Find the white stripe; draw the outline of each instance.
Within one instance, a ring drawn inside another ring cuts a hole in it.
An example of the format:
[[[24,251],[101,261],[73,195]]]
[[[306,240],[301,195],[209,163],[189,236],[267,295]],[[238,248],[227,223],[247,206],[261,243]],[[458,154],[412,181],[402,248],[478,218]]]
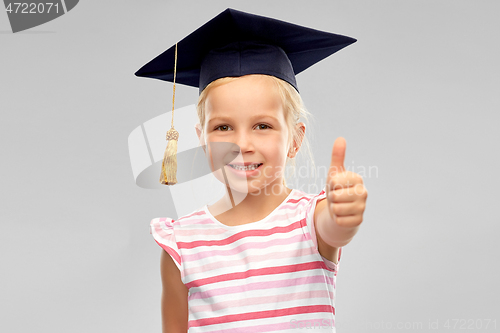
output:
[[[64,13],[67,13],[66,4],[65,6],[65,1],[63,0],[61,0],[62,8],[63,6]]]

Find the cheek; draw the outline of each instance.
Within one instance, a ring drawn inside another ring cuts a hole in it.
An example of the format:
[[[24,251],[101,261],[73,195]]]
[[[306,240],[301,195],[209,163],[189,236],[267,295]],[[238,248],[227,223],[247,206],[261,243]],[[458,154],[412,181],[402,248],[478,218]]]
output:
[[[206,134],[205,135],[205,143],[212,142],[224,141],[224,138],[221,138],[221,136],[216,134],[218,133],[216,132],[211,132]]]
[[[286,140],[281,137],[282,136],[278,136],[274,138],[265,138],[261,144],[261,151],[263,152],[270,158],[277,161],[283,161],[283,164],[286,159],[287,152],[286,147]],[[270,144],[271,141],[274,144]]]

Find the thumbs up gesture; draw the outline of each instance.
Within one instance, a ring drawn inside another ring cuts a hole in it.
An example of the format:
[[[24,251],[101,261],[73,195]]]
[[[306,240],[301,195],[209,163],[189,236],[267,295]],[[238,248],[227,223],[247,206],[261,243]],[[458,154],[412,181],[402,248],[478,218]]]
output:
[[[333,222],[339,226],[351,228],[360,225],[363,220],[363,215],[365,208],[367,197],[367,191],[363,184],[363,180],[361,176],[353,172],[345,170],[344,163],[346,146],[346,142],[344,138],[340,137],[335,140],[332,152],[331,164],[329,170],[326,183],[326,187],[327,209]]]

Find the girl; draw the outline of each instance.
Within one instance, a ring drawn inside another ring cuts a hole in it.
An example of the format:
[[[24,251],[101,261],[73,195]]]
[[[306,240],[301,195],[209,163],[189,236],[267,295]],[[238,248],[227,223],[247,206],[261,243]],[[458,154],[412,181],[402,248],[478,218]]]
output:
[[[345,153],[345,140],[339,137],[334,144],[330,168],[325,187],[319,194],[309,194],[287,187],[282,173],[287,162],[295,157],[304,142],[306,125],[298,120],[307,116],[295,82],[295,74],[355,41],[347,37],[321,32],[275,20],[228,9],[177,44],[187,55],[180,53],[177,74],[178,82],[199,87],[197,135],[209,159],[222,163],[222,167],[213,169],[215,175],[227,188],[226,195],[213,205],[204,207],[178,219],[156,218],[151,221],[151,231],[156,241],[163,249],[161,259],[163,332],[258,332],[287,331],[299,328],[328,328],[335,331],[335,282],[341,250],[355,235],[362,220],[367,194],[360,175],[345,171],[343,164]],[[168,59],[174,58],[171,48],[138,71],[136,75],[172,81]],[[227,141],[237,147],[221,153],[211,149],[211,144]],[[197,66],[200,73],[192,75]]]

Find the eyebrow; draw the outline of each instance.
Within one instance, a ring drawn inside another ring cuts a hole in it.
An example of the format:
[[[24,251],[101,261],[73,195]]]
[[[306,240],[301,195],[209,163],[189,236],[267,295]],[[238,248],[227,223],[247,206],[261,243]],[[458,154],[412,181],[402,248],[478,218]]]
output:
[[[270,118],[277,122],[279,122],[278,119],[273,116],[262,114],[257,114],[259,115],[255,115],[250,118],[252,120],[258,118]],[[229,117],[219,116],[210,119],[207,124],[212,123],[210,122],[218,120],[225,121],[229,121],[233,120],[233,119]]]

